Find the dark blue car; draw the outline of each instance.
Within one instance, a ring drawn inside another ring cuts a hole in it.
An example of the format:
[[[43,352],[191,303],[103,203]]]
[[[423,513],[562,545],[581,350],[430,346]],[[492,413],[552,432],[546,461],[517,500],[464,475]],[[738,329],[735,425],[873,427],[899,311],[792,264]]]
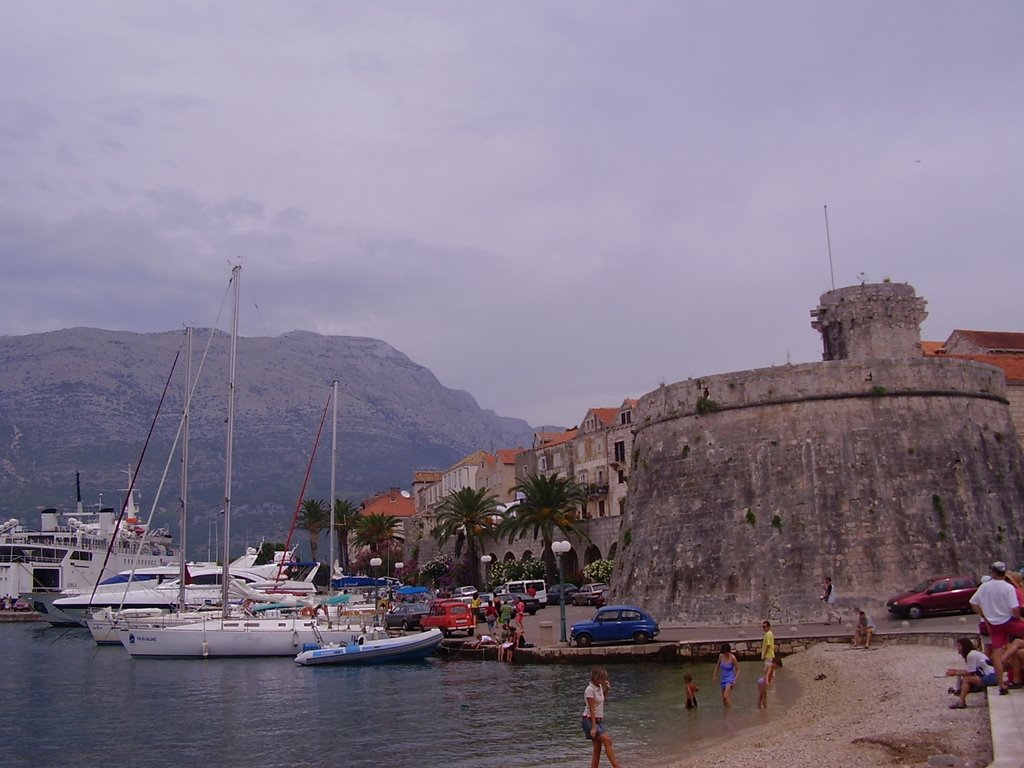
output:
[[[638,643],[645,643],[657,636],[660,631],[658,624],[650,615],[636,606],[618,605],[601,607],[591,620],[572,624],[570,640],[580,647],[586,647],[595,642],[617,642],[632,641]]]

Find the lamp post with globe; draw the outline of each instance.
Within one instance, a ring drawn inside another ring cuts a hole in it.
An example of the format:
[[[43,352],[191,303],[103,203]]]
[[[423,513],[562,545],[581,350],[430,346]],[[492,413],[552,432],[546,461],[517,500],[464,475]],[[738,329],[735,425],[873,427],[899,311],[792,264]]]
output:
[[[371,567],[371,574],[374,578],[375,592],[374,610],[375,622],[377,621],[377,614],[379,607],[379,579],[375,570],[383,564],[383,560],[379,557],[374,557],[370,559],[369,563]]]
[[[559,584],[560,626],[560,639],[561,643],[567,643],[565,603],[564,580],[564,556],[571,548],[570,542],[562,540],[551,543],[551,550],[558,560]]]
[[[488,583],[488,568],[493,559],[491,555],[485,554],[480,559],[483,569],[483,585],[486,590]]]

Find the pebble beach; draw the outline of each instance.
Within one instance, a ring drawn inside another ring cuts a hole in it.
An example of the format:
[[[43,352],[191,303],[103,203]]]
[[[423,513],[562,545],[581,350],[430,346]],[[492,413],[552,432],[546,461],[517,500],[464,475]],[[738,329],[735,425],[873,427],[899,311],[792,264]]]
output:
[[[986,694],[971,694],[967,709],[951,710],[947,706],[954,699],[946,692],[954,679],[941,677],[947,668],[964,666],[953,648],[911,645],[896,645],[865,650],[835,643],[822,643],[786,658],[782,674],[795,677],[801,688],[800,699],[765,725],[743,730],[734,737],[667,764],[672,768],[748,768],[752,765],[781,766],[788,768],[874,768],[882,766],[986,766],[993,759]]]

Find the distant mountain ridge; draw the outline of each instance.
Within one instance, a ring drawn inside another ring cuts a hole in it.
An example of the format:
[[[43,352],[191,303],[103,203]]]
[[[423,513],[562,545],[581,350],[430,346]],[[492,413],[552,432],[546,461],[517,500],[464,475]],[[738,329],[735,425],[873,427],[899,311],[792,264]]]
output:
[[[277,337],[242,337],[238,339],[232,530],[240,536],[285,536],[333,380],[339,380],[337,495],[355,501],[394,485],[408,489],[414,469],[445,468],[472,451],[531,445],[533,429],[524,421],[481,409],[470,394],[442,386],[433,373],[382,341],[373,338],[329,336],[297,330]],[[144,512],[148,512],[168,458],[184,402],[184,332],[138,333],[77,328],[0,339],[0,514],[38,523],[37,509],[74,503],[74,471],[81,470],[84,503],[119,506],[126,485],[128,464],[137,462],[176,353],[180,356],[138,481]],[[190,527],[205,540],[216,532],[211,520],[222,509],[229,337],[215,331],[192,403],[190,423]],[[331,415],[329,410],[305,496],[328,499],[330,487]],[[155,519],[177,530],[180,465],[175,453]],[[193,332],[193,377],[210,336],[208,329]]]

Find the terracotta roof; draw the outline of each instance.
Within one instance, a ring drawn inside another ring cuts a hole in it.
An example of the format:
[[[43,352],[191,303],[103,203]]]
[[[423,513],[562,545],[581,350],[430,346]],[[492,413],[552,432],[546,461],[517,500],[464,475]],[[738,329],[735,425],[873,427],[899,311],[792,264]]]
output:
[[[620,406],[615,408],[593,408],[589,411],[600,421],[602,425],[606,427],[614,425],[618,420],[618,416],[621,410]]]
[[[976,361],[989,364],[1002,369],[1008,384],[1024,384],[1024,353],[1018,354],[998,354],[976,355],[946,355],[946,357]]]
[[[944,349],[944,342],[924,341],[920,341],[920,347],[924,356],[935,356],[943,353]]]
[[[626,408],[635,408],[638,403],[638,399],[632,398],[626,398],[623,402],[619,410]]]
[[[502,464],[509,465],[514,465],[517,456],[524,452],[525,449],[521,448],[515,448],[513,449],[499,449],[496,453],[497,458]]]
[[[439,481],[443,476],[443,471],[439,470],[419,470],[413,472],[413,483],[431,483]]]
[[[542,437],[542,442],[539,448],[545,448],[559,445],[569,441],[576,437],[578,431],[577,427],[558,433],[538,433],[538,437]]]
[[[1024,352],[1024,333],[993,331],[979,331],[956,329],[952,332],[972,341],[976,344],[990,350],[1011,350]]]
[[[415,501],[410,497],[405,497],[398,488],[392,488],[385,492],[376,495],[364,501],[359,514],[364,516],[375,514],[391,515],[397,517],[412,517],[415,513]]]

